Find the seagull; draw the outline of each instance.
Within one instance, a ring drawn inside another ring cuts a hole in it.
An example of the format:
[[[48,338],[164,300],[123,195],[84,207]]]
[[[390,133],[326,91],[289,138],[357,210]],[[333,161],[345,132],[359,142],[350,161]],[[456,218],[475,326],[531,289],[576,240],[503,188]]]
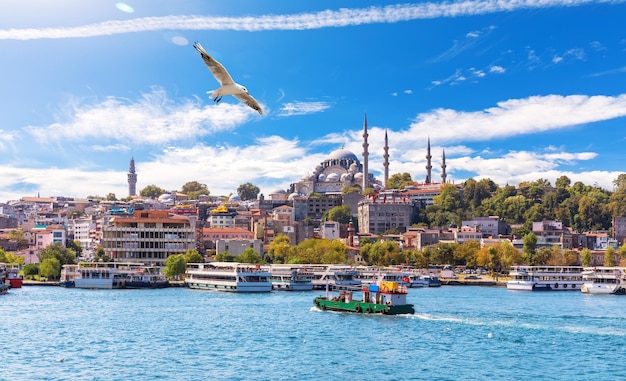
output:
[[[227,71],[224,66],[208,54],[199,42],[195,42],[193,46],[200,53],[203,60],[213,75],[220,84],[218,89],[207,92],[214,102],[219,103],[224,95],[232,95],[236,98],[261,114],[263,114],[263,110],[258,103],[248,92],[246,87],[234,82],[232,78]]]

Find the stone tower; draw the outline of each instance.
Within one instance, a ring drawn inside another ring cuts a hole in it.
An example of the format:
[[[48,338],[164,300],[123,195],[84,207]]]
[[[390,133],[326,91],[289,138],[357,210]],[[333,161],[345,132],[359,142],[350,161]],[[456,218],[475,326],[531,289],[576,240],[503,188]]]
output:
[[[427,170],[427,174],[425,184],[430,184],[432,180],[432,170],[431,159],[432,159],[430,142],[430,138],[428,138],[427,153],[426,157],[427,161],[426,170]]]
[[[134,159],[135,158],[131,157],[129,169],[129,172],[127,176],[128,181],[129,197],[136,196],[136,191],[137,175],[135,171],[135,164]]]
[[[445,184],[446,182],[447,175],[446,172],[446,166],[447,168],[445,154],[445,149],[443,150],[442,161],[442,167],[441,165],[442,171],[442,183]]]
[[[368,143],[368,139],[367,124],[366,113],[364,116],[364,126],[363,139],[364,137],[363,146],[363,162],[362,166],[363,170],[363,179],[362,190],[365,190],[369,185],[368,162],[368,158],[369,154],[368,149],[369,144]]]
[[[383,154],[384,161],[383,166],[384,164],[384,181],[383,186],[386,187],[386,184],[389,178],[389,156],[388,152],[389,148],[388,145],[388,141],[387,130],[385,130],[384,147],[384,156]]]

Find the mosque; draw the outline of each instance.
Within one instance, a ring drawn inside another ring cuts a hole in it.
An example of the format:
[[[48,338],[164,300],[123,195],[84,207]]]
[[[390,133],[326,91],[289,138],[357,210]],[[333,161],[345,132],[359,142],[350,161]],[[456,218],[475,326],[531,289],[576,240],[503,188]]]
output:
[[[312,174],[308,174],[291,186],[291,194],[308,195],[312,193],[327,194],[341,194],[344,187],[354,187],[361,191],[367,188],[382,189],[389,178],[389,150],[387,134],[385,131],[384,148],[384,177],[382,181],[375,178],[368,170],[369,143],[368,143],[367,120],[365,116],[364,121],[363,144],[363,164],[353,152],[343,148],[333,151],[328,157],[315,168]],[[425,185],[432,184],[432,171],[430,145],[430,140],[428,138],[426,176]],[[442,183],[446,183],[446,176],[445,152],[444,150],[442,168]]]

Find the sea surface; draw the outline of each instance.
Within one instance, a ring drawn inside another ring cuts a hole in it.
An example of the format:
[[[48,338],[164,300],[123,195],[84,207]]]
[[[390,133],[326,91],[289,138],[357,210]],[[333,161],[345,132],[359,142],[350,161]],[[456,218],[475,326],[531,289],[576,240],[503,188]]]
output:
[[[408,300],[415,305],[416,313],[410,316],[364,315],[317,311],[311,300],[325,291],[289,293],[239,294],[173,288],[154,290],[85,290],[45,286],[25,286],[0,297],[0,380],[605,380],[626,379],[626,296],[586,295],[576,292],[513,292],[501,287],[453,286],[409,290]]]

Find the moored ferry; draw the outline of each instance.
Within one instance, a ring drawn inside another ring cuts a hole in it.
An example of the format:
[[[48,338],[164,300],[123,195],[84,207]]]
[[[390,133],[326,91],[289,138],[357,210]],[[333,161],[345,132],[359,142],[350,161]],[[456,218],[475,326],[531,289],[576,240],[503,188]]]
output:
[[[583,267],[579,266],[516,266],[508,273],[514,278],[507,282],[507,289],[521,291],[580,291],[584,282],[582,276]]]
[[[19,269],[20,271],[19,265],[13,264],[6,264],[6,283],[8,283],[11,288],[21,288],[23,284],[23,277],[19,273]]]
[[[581,289],[582,293],[595,294],[605,294],[626,295],[626,268],[622,267],[585,267],[582,273],[584,283]]]
[[[158,268],[151,266],[142,266],[133,271],[128,272],[124,287],[127,288],[164,288],[169,286],[169,280],[162,274],[161,274]]]
[[[401,286],[396,282],[382,280],[376,283],[372,283],[361,287],[333,287],[333,296],[328,289],[326,295],[314,298],[313,302],[317,309],[334,311],[373,314],[395,315],[400,314],[412,314],[415,312],[413,304],[407,304],[407,290],[406,286]]]
[[[144,264],[119,262],[82,262],[77,265],[66,265],[62,266],[60,285],[66,287],[73,287],[87,289],[115,289],[124,288],[128,277],[128,273],[133,271]]]
[[[334,286],[361,286],[362,282],[358,279],[359,271],[350,266],[344,265],[312,265],[311,271],[314,273],[313,283],[314,289],[325,289],[327,285]]]
[[[271,274],[268,270],[260,268],[261,266],[252,264],[231,262],[211,262],[213,263],[189,264],[185,273],[185,282],[189,288],[195,289],[212,290],[235,292],[270,292],[272,289],[272,284],[270,280]]]
[[[271,265],[269,269],[271,276],[272,289],[279,291],[310,291],[313,289],[313,285],[312,281],[315,275],[305,267],[286,265]]]

